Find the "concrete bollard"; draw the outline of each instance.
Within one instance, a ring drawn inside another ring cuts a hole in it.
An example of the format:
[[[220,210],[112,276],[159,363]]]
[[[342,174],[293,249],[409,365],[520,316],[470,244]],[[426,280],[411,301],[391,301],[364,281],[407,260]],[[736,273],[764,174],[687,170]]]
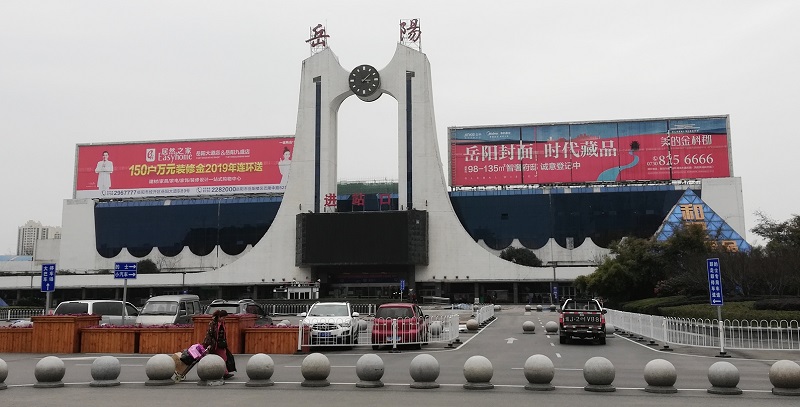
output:
[[[542,312],[543,310],[543,309],[542,305],[537,305],[536,307],[536,311],[538,312]]]
[[[411,388],[420,389],[428,389],[439,388],[440,386],[436,381],[440,373],[440,366],[438,361],[431,354],[419,354],[411,362],[409,370],[410,375],[414,382],[410,386]]]
[[[709,367],[708,374],[709,383],[713,386],[707,390],[708,393],[726,395],[737,395],[742,394],[742,390],[737,387],[740,379],[738,368],[728,362],[721,361],[713,364]]]
[[[501,305],[494,305],[493,308],[495,312],[501,311],[502,308]]]
[[[530,312],[532,308],[530,304],[526,304],[525,307],[525,312]]]
[[[528,382],[525,386],[525,390],[546,391],[550,391],[556,388],[550,383],[554,377],[554,365],[551,359],[544,355],[538,354],[529,357],[524,364],[524,375]]]
[[[556,305],[552,304],[549,307],[550,312],[555,312],[556,310]]]
[[[555,334],[558,332],[559,326],[557,322],[553,321],[548,321],[545,325],[545,330],[547,334]]]
[[[476,319],[469,319],[466,324],[466,326],[467,330],[472,331],[476,331],[479,329],[479,325]]]
[[[60,358],[53,356],[47,356],[39,361],[35,366],[34,375],[38,382],[32,387],[39,388],[49,388],[64,387],[62,380],[65,374],[65,364]]]
[[[175,363],[171,356],[164,354],[156,354],[149,358],[145,366],[145,372],[148,378],[145,382],[145,386],[162,386],[171,385],[175,383],[172,378],[175,371]]]
[[[384,363],[380,356],[373,354],[365,354],[359,358],[356,364],[356,373],[360,381],[356,383],[356,387],[363,388],[372,388],[383,387],[384,383],[381,380],[384,373]]]
[[[615,333],[615,326],[612,324],[606,323],[605,328],[606,337],[608,338],[611,335]]]
[[[273,386],[274,382],[270,379],[274,373],[275,368],[273,359],[269,356],[263,353],[259,353],[250,357],[246,366],[246,372],[249,379],[245,384],[246,387],[262,387]]]
[[[197,386],[219,386],[224,385],[223,374],[224,376],[226,368],[225,363],[222,357],[216,354],[209,354],[199,360],[196,369],[199,379]]]
[[[305,380],[301,382],[301,386],[306,387],[325,387],[330,385],[328,379],[331,369],[330,361],[326,356],[320,353],[312,353],[305,357],[301,365],[301,372]]]
[[[90,382],[90,387],[111,387],[120,385],[120,381],[118,380],[121,370],[121,365],[118,359],[112,356],[101,356],[94,360],[91,366],[91,375],[94,381]]]
[[[776,395],[789,396],[800,396],[800,365],[793,361],[789,360],[779,360],[770,367],[769,374],[769,380],[773,386],[772,393]]]
[[[524,335],[525,334],[534,334],[536,326],[534,322],[530,321],[524,321],[522,327]]]
[[[473,390],[480,390],[493,389],[494,385],[490,382],[493,375],[493,367],[491,362],[484,356],[475,355],[471,357],[465,362],[463,370],[465,378],[468,381],[462,386],[466,389]]]
[[[587,383],[583,390],[595,392],[614,392],[616,389],[612,384],[615,377],[615,369],[612,363],[607,359],[603,357],[591,357],[585,364],[583,371],[583,376]]]
[[[647,384],[645,388],[645,392],[665,394],[675,393],[678,391],[674,386],[677,379],[677,373],[673,364],[667,360],[661,359],[654,359],[647,363],[644,370],[644,378]]]
[[[7,385],[5,382],[8,376],[8,366],[6,362],[2,359],[0,359],[0,390],[2,390],[7,389]]]

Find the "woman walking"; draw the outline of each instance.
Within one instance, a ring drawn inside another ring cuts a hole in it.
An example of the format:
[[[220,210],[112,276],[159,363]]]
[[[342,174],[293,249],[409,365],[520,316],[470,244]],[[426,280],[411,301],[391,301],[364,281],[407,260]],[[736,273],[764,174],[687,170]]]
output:
[[[232,378],[236,369],[234,359],[232,354],[228,349],[224,320],[228,313],[224,310],[217,310],[212,315],[212,319],[209,325],[206,336],[203,342],[204,347],[207,349],[209,354],[213,353],[219,355],[225,362],[226,369],[223,378],[226,379]]]

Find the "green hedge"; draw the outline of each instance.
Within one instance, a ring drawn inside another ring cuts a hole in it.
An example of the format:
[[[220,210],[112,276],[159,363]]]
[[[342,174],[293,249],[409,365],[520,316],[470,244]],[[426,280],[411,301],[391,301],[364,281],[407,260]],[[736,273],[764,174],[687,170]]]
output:
[[[657,297],[639,300],[626,303],[621,306],[621,311],[654,315],[663,315],[660,310],[661,308],[678,306],[692,304],[702,303],[704,300],[697,297],[677,296],[673,296],[669,297]]]
[[[742,302],[726,302],[721,309],[722,313],[722,319],[735,320],[785,320],[789,321],[794,320],[800,321],[800,311],[792,311],[758,310],[753,308],[755,301],[744,301]],[[670,307],[664,307],[659,309],[664,317],[684,318],[717,319],[717,307],[707,304],[695,304]]]
[[[800,298],[796,297],[785,297],[783,298],[777,298],[763,299],[756,301],[753,305],[753,309],[760,310],[794,311],[800,311]]]

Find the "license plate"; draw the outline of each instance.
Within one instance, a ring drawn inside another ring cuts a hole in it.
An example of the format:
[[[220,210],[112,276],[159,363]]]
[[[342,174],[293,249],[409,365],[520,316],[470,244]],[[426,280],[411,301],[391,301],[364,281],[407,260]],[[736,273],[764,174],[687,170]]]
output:
[[[330,336],[330,332],[320,332],[319,335],[321,337],[328,337]]]
[[[398,343],[400,340],[400,339],[401,338],[397,337],[394,338],[390,336],[386,338],[387,343],[388,342],[395,342],[395,339]]]

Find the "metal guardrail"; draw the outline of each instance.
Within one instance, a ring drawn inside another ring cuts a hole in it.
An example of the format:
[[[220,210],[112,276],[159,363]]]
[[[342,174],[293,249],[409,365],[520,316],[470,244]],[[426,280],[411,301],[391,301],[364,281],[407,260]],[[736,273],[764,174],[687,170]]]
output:
[[[345,322],[345,318],[315,318],[313,325],[300,324],[299,331],[298,350],[308,346],[356,347],[371,346],[375,349],[383,347],[395,349],[402,345],[410,345],[419,347],[424,344],[435,343],[446,343],[451,344],[458,341],[459,335],[459,314],[442,314],[440,315],[426,315],[424,319],[418,322],[416,318],[384,319],[369,318],[361,319],[355,322],[358,326],[355,343],[350,340],[348,331],[342,332],[340,327]],[[376,328],[376,322],[380,325]]]
[[[5,320],[28,319],[32,316],[44,315],[44,308],[23,308],[7,307],[0,310],[0,319]]]
[[[665,345],[674,344],[703,347],[720,347],[719,319],[702,319],[672,318],[625,312],[609,309],[606,315],[607,322],[624,331],[650,338],[655,341],[662,341]],[[724,319],[722,323],[724,348],[735,349],[783,350],[800,350],[800,323],[796,320],[734,320]]]

